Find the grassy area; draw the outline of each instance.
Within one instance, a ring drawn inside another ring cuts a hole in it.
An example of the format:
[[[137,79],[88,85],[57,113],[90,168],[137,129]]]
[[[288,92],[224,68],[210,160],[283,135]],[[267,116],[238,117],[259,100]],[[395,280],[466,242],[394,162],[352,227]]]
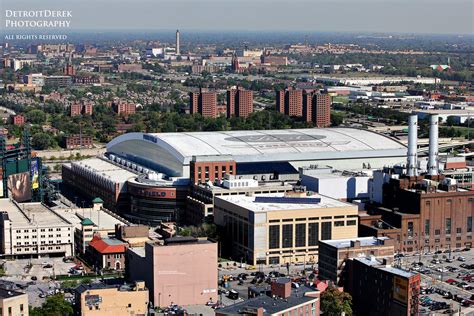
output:
[[[349,100],[348,96],[336,96],[332,97],[332,103],[340,103],[345,105],[348,104]]]
[[[4,276],[6,273],[5,269],[2,267],[0,267],[0,277]]]
[[[454,129],[461,132],[461,136],[463,137],[467,137],[469,131],[470,138],[472,139],[474,136],[474,127],[466,128],[468,127],[460,126],[453,126]]]
[[[60,275],[57,276],[57,280],[60,281],[69,282],[74,281],[82,283],[87,282],[93,279],[100,278],[104,278],[123,277],[121,276],[123,275],[114,273],[112,274],[105,274],[101,276],[99,275],[94,274],[90,275],[83,275],[85,276],[80,275],[76,276]]]

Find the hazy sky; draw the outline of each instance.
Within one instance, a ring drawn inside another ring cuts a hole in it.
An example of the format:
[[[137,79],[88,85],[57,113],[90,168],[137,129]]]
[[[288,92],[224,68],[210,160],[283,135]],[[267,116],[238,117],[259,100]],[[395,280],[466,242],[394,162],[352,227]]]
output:
[[[71,24],[74,29],[156,29],[211,30],[217,31],[224,30],[297,31],[332,32],[382,32],[474,34],[474,1],[470,0],[285,0],[120,0],[0,0],[2,9],[2,19],[5,19],[5,9],[52,9],[73,10],[73,16]]]

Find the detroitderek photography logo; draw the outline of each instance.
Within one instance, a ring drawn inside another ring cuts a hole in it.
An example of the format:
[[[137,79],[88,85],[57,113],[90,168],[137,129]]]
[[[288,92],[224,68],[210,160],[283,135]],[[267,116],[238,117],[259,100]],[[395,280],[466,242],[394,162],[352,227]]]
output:
[[[5,40],[63,40],[67,39],[67,35],[58,31],[68,29],[71,27],[73,14],[71,10],[52,10],[48,9],[42,10],[18,10],[6,9],[4,12],[4,29],[7,33],[5,36]]]

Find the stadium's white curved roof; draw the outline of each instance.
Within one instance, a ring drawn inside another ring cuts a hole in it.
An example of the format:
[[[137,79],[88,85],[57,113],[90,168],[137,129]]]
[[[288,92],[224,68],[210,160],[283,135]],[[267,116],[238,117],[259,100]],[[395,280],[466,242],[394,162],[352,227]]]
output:
[[[345,159],[367,157],[393,157],[406,155],[406,146],[386,136],[365,130],[349,128],[334,128],[314,129],[262,130],[211,132],[167,133],[127,133],[116,138],[107,145],[107,151],[113,153],[155,160],[175,160],[174,162],[185,166],[195,156],[229,155],[238,162],[291,161],[329,159]]]

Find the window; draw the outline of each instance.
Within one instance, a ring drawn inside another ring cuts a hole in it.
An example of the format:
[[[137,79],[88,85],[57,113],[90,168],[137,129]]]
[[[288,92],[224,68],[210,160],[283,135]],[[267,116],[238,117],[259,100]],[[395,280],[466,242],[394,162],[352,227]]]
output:
[[[128,306],[129,308],[133,305],[129,303]]]
[[[291,224],[284,224],[286,225],[282,225],[282,248],[289,248],[293,247],[293,225]]]
[[[435,235],[439,235],[438,236],[440,235],[440,230],[438,229],[435,230]]]
[[[322,225],[321,239],[324,240],[328,240],[332,239],[332,223],[330,222],[323,222]]]
[[[468,233],[472,233],[472,216],[468,216],[470,217],[467,217],[467,231]]]
[[[344,221],[336,221],[333,223],[335,224],[333,225],[337,227],[344,226]]]
[[[306,245],[306,224],[296,224],[295,229],[296,241],[295,239],[296,247],[305,247]]]
[[[446,221],[445,234],[451,234],[451,218],[446,218]]]
[[[20,304],[20,311],[23,312],[24,310],[24,305],[22,304]]]
[[[413,237],[413,230],[414,226],[413,222],[408,222],[407,229],[408,237]]]
[[[280,226],[278,225],[271,225],[269,228],[269,248],[271,249],[280,248]]]
[[[462,232],[462,228],[458,228],[460,227],[456,228],[456,232],[457,234],[461,234]]]
[[[352,226],[356,225],[356,220],[351,220],[347,221],[347,226]]]
[[[269,264],[279,264],[280,262],[279,257],[270,257],[269,260]]]
[[[319,235],[319,223],[309,223],[308,226],[308,246],[314,246],[318,245]]]
[[[431,220],[427,219],[425,221],[425,235],[428,236],[430,235],[430,221]]]
[[[12,307],[8,307],[8,315],[11,316],[12,316]]]

